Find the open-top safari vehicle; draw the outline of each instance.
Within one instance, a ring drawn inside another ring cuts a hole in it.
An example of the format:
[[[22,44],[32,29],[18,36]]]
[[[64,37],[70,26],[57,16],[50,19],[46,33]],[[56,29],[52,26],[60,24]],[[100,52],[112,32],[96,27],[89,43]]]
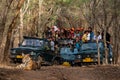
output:
[[[49,44],[48,40],[44,39],[37,38],[33,37],[24,37],[23,41],[21,42],[23,43],[20,43],[18,48],[11,48],[10,53],[10,58],[12,62],[16,63],[18,62],[22,62],[22,58],[23,58],[22,54],[30,54],[31,58],[34,60],[41,66],[41,64],[46,64],[51,65],[56,63],[58,64],[60,60],[59,61],[60,57],[52,52],[49,47],[48,42]]]
[[[104,57],[105,59],[105,54],[104,43],[103,42],[99,42],[97,47],[97,43],[95,42],[90,42],[88,43],[84,43],[81,45],[79,53],[77,54],[74,62],[76,63],[74,64],[81,64],[79,65],[86,64],[98,64],[98,56],[99,58],[98,53],[98,46],[100,51],[100,53],[99,51],[100,55],[100,62],[102,65],[103,61]],[[112,55],[108,54],[108,61],[111,62],[112,62]]]

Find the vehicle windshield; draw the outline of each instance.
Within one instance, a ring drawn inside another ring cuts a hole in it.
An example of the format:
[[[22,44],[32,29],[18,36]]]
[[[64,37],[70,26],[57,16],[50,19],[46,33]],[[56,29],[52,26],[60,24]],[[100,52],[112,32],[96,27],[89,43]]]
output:
[[[81,50],[97,50],[97,44],[95,43],[84,43],[83,45],[82,43]],[[100,49],[103,49],[103,44],[101,42],[98,44]]]
[[[28,46],[39,47],[43,46],[44,42],[43,44],[43,40],[31,39],[24,39],[23,44],[22,42],[22,46]]]
[[[75,54],[73,50],[73,53],[70,48],[61,48],[60,50],[60,54]]]

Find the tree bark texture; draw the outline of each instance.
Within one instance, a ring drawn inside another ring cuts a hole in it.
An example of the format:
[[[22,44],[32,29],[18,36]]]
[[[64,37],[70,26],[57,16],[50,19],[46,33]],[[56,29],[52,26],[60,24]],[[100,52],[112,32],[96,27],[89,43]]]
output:
[[[17,19],[19,15],[20,11],[21,8],[23,3],[24,3],[24,0],[19,0],[19,2],[16,9],[16,12],[15,16],[12,21],[8,29],[6,43],[5,47],[4,51],[5,49],[2,59],[2,63],[7,63],[8,59],[9,52],[11,39],[12,35],[12,31],[15,27]]]

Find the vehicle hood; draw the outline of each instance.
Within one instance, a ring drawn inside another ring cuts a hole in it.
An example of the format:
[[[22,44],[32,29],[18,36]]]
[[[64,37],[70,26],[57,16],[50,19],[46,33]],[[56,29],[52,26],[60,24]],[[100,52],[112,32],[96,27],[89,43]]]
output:
[[[19,47],[17,48],[13,48],[11,49],[20,50],[40,50],[42,48],[36,47]]]
[[[80,51],[80,54],[97,54],[97,50],[83,50],[85,51]]]

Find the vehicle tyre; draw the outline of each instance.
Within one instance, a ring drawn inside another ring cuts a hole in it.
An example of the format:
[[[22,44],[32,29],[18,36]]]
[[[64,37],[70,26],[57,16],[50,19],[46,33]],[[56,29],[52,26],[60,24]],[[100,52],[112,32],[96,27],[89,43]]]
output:
[[[80,67],[84,64],[81,63],[79,63],[78,66]]]
[[[103,61],[101,61],[100,63],[102,66],[103,62]]]
[[[37,69],[41,69],[41,65],[42,61],[43,60],[41,56],[38,56],[38,59],[36,63],[37,63]]]

